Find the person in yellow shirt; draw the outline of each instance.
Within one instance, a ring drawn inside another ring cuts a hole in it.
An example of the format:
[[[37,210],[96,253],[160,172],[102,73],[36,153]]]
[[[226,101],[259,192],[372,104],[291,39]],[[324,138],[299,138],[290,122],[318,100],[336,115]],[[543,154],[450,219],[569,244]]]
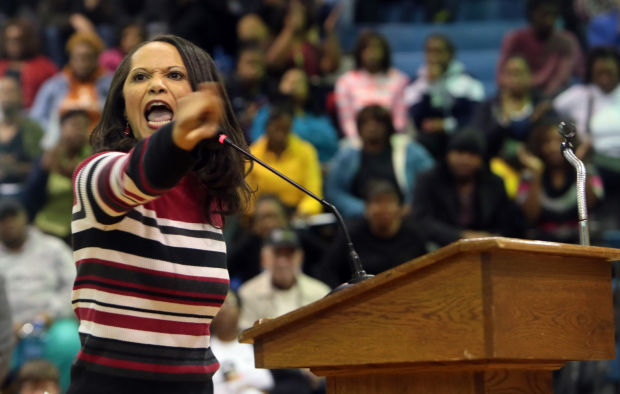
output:
[[[292,107],[286,103],[272,106],[266,126],[266,133],[250,146],[251,152],[262,160],[320,197],[322,197],[322,177],[317,152],[312,145],[296,136],[291,130],[294,113]],[[255,165],[248,175],[247,182],[256,192],[256,197],[265,194],[275,194],[298,216],[304,217],[322,212],[321,204],[259,165]]]

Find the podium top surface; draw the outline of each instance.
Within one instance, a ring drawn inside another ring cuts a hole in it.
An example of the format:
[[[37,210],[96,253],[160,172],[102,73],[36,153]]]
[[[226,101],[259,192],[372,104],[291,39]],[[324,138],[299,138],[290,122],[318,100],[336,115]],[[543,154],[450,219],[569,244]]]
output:
[[[354,299],[373,288],[383,287],[416,271],[459,254],[478,253],[520,252],[544,256],[548,255],[566,257],[588,258],[595,262],[604,262],[620,260],[620,249],[591,246],[586,246],[540,241],[525,240],[499,237],[488,237],[490,238],[463,239],[389,270],[363,282],[329,295],[322,299],[272,320],[268,320],[244,331],[240,334],[239,341],[246,343],[253,343],[254,339],[292,323],[322,313],[327,309],[331,308]]]

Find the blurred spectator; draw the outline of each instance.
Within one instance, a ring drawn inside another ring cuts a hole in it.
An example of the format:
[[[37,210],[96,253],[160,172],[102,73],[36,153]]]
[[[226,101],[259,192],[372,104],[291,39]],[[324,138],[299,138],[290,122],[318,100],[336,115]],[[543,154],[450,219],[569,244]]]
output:
[[[231,280],[238,280],[242,283],[261,273],[260,255],[263,239],[276,229],[290,228],[290,219],[286,208],[277,196],[264,194],[255,200],[253,213],[249,219],[248,230],[243,232],[238,239],[230,244],[227,260],[227,264]],[[303,268],[305,273],[313,277],[317,276],[318,266],[323,256],[326,246],[320,237],[314,235],[311,231],[302,229],[295,230],[305,255],[305,262]]]
[[[365,215],[350,223],[348,227],[352,241],[367,273],[374,275],[378,274],[426,253],[425,240],[422,230],[405,216],[408,210],[403,203],[402,194],[392,183],[385,180],[377,180],[368,183],[365,198]],[[343,234],[339,233],[332,243],[331,247],[323,263],[321,277],[330,287],[335,287],[348,281],[352,275],[348,259],[348,251],[346,239]]]
[[[267,51],[272,39],[269,28],[263,19],[257,14],[252,13],[244,15],[240,18],[237,24],[237,33],[238,45],[242,48],[245,46],[255,46],[262,51]]]
[[[110,73],[114,73],[122,60],[133,48],[146,39],[146,32],[144,26],[136,22],[132,22],[124,25],[120,30],[118,46],[103,51],[99,57],[98,63],[102,69]]]
[[[338,135],[329,118],[312,107],[310,99],[310,87],[307,75],[302,69],[292,68],[285,72],[280,81],[278,89],[283,98],[291,102],[294,108],[294,115],[292,129],[297,136],[313,145],[316,150],[320,163],[325,163],[333,157],[338,148]],[[251,129],[251,137],[254,141],[264,134],[269,113],[269,107],[262,107],[257,113]]]
[[[10,74],[18,78],[22,92],[23,108],[28,109],[32,106],[35,97],[39,89],[46,80],[56,74],[58,69],[50,59],[40,54],[39,42],[33,22],[23,19],[16,19],[5,22],[0,33],[0,76]]]
[[[584,157],[591,148],[594,150],[593,159],[594,164],[602,171],[603,178],[610,187],[620,182],[620,90],[618,86],[620,82],[620,55],[616,49],[610,48],[594,48],[588,57],[585,83],[573,86],[562,93],[554,100],[553,105],[557,112],[573,120],[576,124],[578,134],[584,143],[577,151],[579,157]]]
[[[465,72],[464,65],[455,59],[455,48],[449,37],[439,34],[433,34],[427,38],[425,45],[425,53],[426,63],[418,71],[418,78],[405,89],[404,98],[417,131],[417,140],[436,158],[443,157],[448,139],[448,135],[465,126],[470,121],[476,107],[484,98],[484,88],[481,82],[475,79]]]
[[[581,75],[581,52],[577,39],[572,33],[555,27],[556,20],[559,12],[557,0],[527,0],[526,11],[529,26],[512,31],[507,33],[503,40],[497,70],[501,70],[508,59],[515,55],[523,56],[530,66],[533,74],[534,87],[541,90],[544,95],[550,97],[554,96],[569,84],[572,75]]]
[[[240,307],[237,297],[234,293],[229,291],[225,301],[217,314],[213,319],[210,327],[212,335],[210,339],[210,345],[213,352],[220,364],[220,369],[213,375],[214,394],[260,394],[273,388],[273,378],[268,370],[255,368],[253,345],[238,343]]]
[[[516,237],[523,236],[524,222],[519,210],[507,196],[502,179],[491,173],[485,164],[485,144],[481,134],[474,130],[464,130],[454,135],[448,144],[446,157],[431,170],[420,175],[417,182],[413,204],[414,217],[418,225],[424,228],[430,241],[443,246],[462,238],[474,238],[498,235]]]
[[[41,153],[41,140],[43,136],[43,131],[38,123],[22,115],[22,100],[18,80],[10,76],[2,76],[0,80],[0,196],[14,196],[21,192],[22,187],[32,167],[32,163]]]
[[[358,137],[356,122],[357,113],[366,106],[375,104],[383,106],[392,113],[394,127],[399,132],[404,131],[407,123],[407,110],[403,94],[410,79],[402,72],[391,67],[391,51],[386,39],[377,32],[365,31],[360,34],[355,49],[355,69],[347,72],[338,79],[335,86],[336,102],[341,130],[346,137]]]
[[[262,273],[246,282],[239,290],[242,311],[240,321],[240,325],[243,329],[251,327],[255,321],[264,318],[275,318],[322,298],[330,291],[329,287],[323,283],[306,275],[302,271],[304,256],[299,240],[295,232],[285,229],[275,229],[265,238],[261,252],[261,264],[264,269]]]
[[[111,81],[111,76],[98,66],[98,56],[104,48],[103,43],[95,33],[75,33],[67,43],[66,47],[70,57],[68,65],[58,74],[45,82],[36,97],[31,109],[30,114],[45,130],[43,146],[48,149],[55,145],[59,137],[59,118],[63,112],[73,109],[83,109],[88,111],[91,117],[91,126],[95,124],[99,118]]]
[[[62,392],[59,383],[60,375],[58,370],[51,362],[44,360],[36,360],[25,363],[20,369],[17,378],[17,390],[16,394],[59,394]]]
[[[593,48],[588,56],[586,78],[584,84],[575,85],[559,95],[553,102],[554,107],[558,113],[573,120],[582,143],[576,150],[576,154],[582,158],[588,158],[597,169],[603,181],[606,197],[597,209],[599,226],[604,230],[611,229],[617,229],[620,224],[620,213],[617,202],[620,197],[620,87],[620,56],[617,49],[612,48]]]
[[[251,152],[271,166],[280,171],[318,196],[322,195],[322,177],[318,157],[315,149],[312,145],[293,134],[291,130],[294,115],[293,108],[282,103],[279,107],[273,106],[266,124],[266,133],[250,146]],[[275,194],[289,207],[295,210],[295,215],[302,217],[322,212],[322,205],[311,197],[296,189],[291,185],[266,169],[258,165],[254,165],[252,171],[248,174],[247,181],[252,188],[257,189],[256,197],[265,194]]]
[[[327,74],[333,72],[338,68],[340,55],[339,42],[335,32],[335,22],[326,24],[325,36],[321,42],[318,27],[314,22],[314,13],[313,2],[304,2],[300,0],[291,0],[288,4],[287,13],[284,19],[284,26],[275,36],[273,41],[268,49],[266,58],[269,69],[278,74],[292,67],[302,68],[308,76],[312,77]]]
[[[269,94],[273,89],[271,79],[267,76],[264,51],[258,44],[250,42],[241,47],[238,54],[236,69],[232,75],[227,79],[226,84],[227,92],[236,116],[244,132],[248,142],[251,140],[250,135],[250,130],[255,117],[259,109],[268,103]]]
[[[61,137],[56,146],[45,153],[34,169],[30,176],[25,190],[24,201],[31,217],[34,217],[34,223],[40,230],[63,239],[70,245],[71,223],[71,213],[74,199],[72,183],[73,172],[79,163],[91,154],[91,150],[88,139],[90,119],[88,113],[83,110],[72,110],[62,115],[60,122]]]
[[[579,243],[579,229],[577,203],[576,173],[568,161],[563,157],[561,149],[562,137],[557,131],[557,126],[561,120],[555,117],[547,117],[540,120],[533,129],[527,145],[529,152],[521,149],[519,156],[524,166],[527,170],[524,174],[518,193],[517,200],[533,228],[529,238],[558,242]],[[600,178],[592,166],[586,166],[588,174],[586,178],[586,197],[589,209],[593,207],[603,196],[603,186]]]
[[[354,217],[363,215],[365,211],[364,197],[368,183],[373,180],[382,179],[392,183],[399,190],[403,197],[405,207],[411,208],[416,177],[421,172],[433,166],[433,159],[423,147],[405,135],[395,133],[390,113],[384,108],[377,105],[371,105],[361,110],[357,116],[357,127],[359,131],[361,140],[361,147],[343,145],[330,165],[325,184],[325,192],[328,199],[334,203],[344,217]]]
[[[43,322],[48,328],[43,353],[60,368],[65,387],[68,382],[71,362],[79,350],[79,340],[76,322],[64,318],[72,316],[71,301],[72,286],[75,275],[75,269],[71,248],[55,237],[41,233],[37,228],[27,225],[27,215],[23,206],[13,199],[0,200],[0,270],[5,276],[15,332],[19,332],[23,326],[39,321]],[[25,342],[20,339],[14,352],[14,360],[22,362],[25,357]]]
[[[620,48],[620,26],[619,22],[620,18],[620,11],[619,4],[617,1],[615,7],[602,13],[595,15],[588,21],[587,28],[587,43],[589,48],[601,47],[601,46]]]
[[[472,128],[482,131],[485,136],[487,144],[487,158],[500,157],[513,166],[517,164],[516,150],[527,140],[533,123],[541,117],[545,112],[550,111],[550,101],[543,101],[533,88],[531,71],[525,59],[520,56],[512,56],[504,63],[499,76],[499,92],[493,97],[487,100],[476,109],[472,122]]]
[[[39,0],[37,4],[37,14],[44,27],[45,39],[47,52],[58,66],[66,64],[66,57],[63,49],[66,42],[74,33],[81,33],[96,34],[104,40],[106,46],[114,46],[115,25],[119,20],[123,20],[123,16],[118,13],[117,1],[91,0]]]
[[[15,340],[15,336],[13,330],[11,312],[7,296],[5,278],[3,274],[0,277],[0,388],[1,388],[10,366],[12,350]]]

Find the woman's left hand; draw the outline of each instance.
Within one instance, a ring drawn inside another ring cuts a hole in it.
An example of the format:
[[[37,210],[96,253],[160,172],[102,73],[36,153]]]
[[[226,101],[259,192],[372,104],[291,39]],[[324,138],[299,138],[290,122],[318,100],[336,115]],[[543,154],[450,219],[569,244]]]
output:
[[[184,150],[191,151],[200,141],[216,136],[220,128],[220,122],[224,113],[222,97],[219,84],[212,82],[204,82],[199,85],[198,90],[191,93],[179,99],[177,107],[177,113],[172,136],[174,144]]]

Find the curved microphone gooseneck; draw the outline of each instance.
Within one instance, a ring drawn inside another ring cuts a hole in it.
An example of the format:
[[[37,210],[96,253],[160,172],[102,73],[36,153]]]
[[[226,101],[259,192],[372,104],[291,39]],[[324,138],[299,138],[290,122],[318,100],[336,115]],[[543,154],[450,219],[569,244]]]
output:
[[[564,139],[561,145],[561,150],[563,155],[570,164],[575,168],[577,175],[576,189],[577,189],[578,214],[579,220],[579,232],[580,244],[585,245],[590,245],[589,229],[586,199],[586,169],[584,163],[575,155],[572,140],[576,135],[576,131],[575,126],[571,123],[560,122],[558,130]]]
[[[340,213],[334,205],[319,197],[269,165],[260,159],[238,146],[225,134],[219,134],[218,141],[223,144],[227,144],[253,161],[259,164],[298,189],[313,198],[335,215],[337,221],[345,236],[348,249],[348,260],[352,274],[352,278],[348,282],[337,287],[334,291],[336,291],[367,279],[373,276],[367,274],[363,268],[360,258],[354,247],[351,239],[342,217]]]

